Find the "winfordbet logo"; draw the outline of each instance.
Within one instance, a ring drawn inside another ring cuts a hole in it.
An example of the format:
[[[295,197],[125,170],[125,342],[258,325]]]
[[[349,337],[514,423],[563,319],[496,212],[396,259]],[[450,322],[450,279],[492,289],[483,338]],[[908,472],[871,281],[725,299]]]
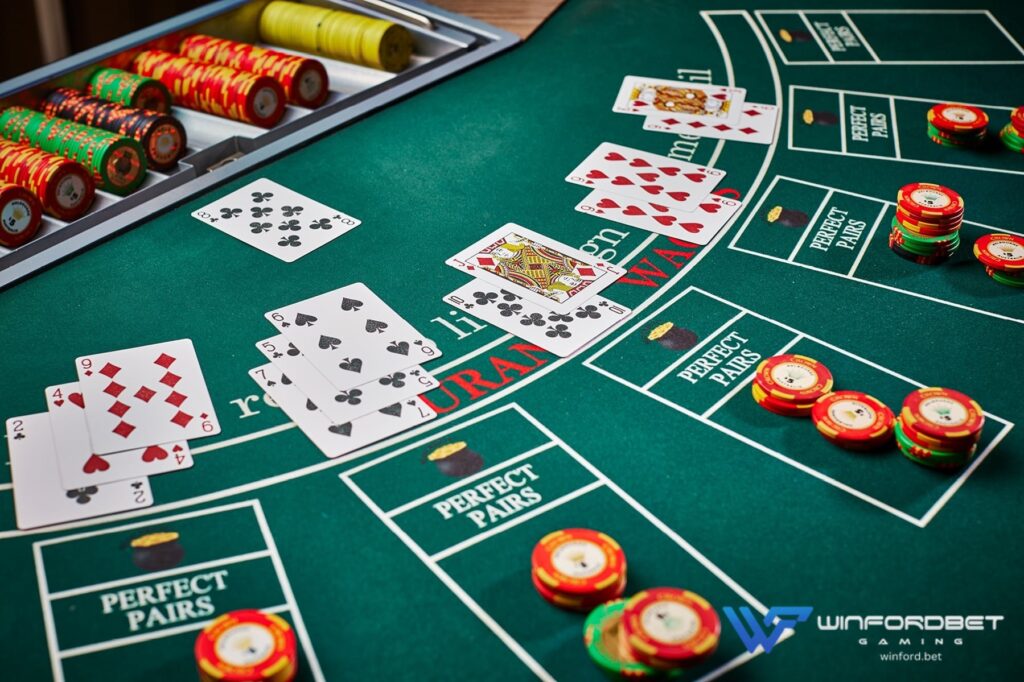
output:
[[[806,621],[812,613],[813,608],[809,606],[774,606],[768,609],[761,623],[749,606],[742,606],[737,609],[725,606],[723,610],[728,620],[743,642],[748,652],[753,654],[760,645],[767,655],[787,630],[794,630],[798,623]]]

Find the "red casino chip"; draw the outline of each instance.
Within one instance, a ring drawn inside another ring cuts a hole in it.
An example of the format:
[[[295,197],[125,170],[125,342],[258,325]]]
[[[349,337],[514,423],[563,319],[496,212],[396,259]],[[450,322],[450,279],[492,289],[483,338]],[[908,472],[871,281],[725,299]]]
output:
[[[965,206],[963,199],[958,193],[946,187],[931,183],[912,183],[902,187],[898,193],[898,204],[909,215],[927,219],[936,218],[954,219],[962,216]]]
[[[591,529],[572,528],[555,531],[545,536],[535,545],[532,555],[532,574],[551,591],[565,594],[585,596],[603,592],[618,585],[624,578],[626,571],[626,557],[619,544],[608,535]]]
[[[0,181],[0,246],[8,248],[15,248],[29,241],[37,234],[42,218],[42,207],[36,196],[28,190],[18,185]]]
[[[900,207],[896,208],[896,217],[899,222],[907,228],[926,236],[942,236],[958,232],[962,224],[962,216],[952,220],[943,222],[939,220],[934,219],[930,221],[924,220],[919,217],[910,215]]]
[[[622,625],[626,640],[637,659],[655,668],[665,669],[698,664],[711,656],[718,646],[721,626],[717,613],[707,600],[691,591],[668,587],[659,587],[642,591],[629,599],[623,612]]]
[[[885,404],[870,395],[857,391],[845,390],[832,393],[818,400],[812,409],[811,416],[815,426],[821,434],[831,441],[839,445],[849,444],[856,449],[884,444],[891,437],[895,421],[895,415]]]
[[[789,403],[812,403],[832,390],[834,381],[831,372],[821,363],[811,358],[795,354],[784,354],[771,357],[763,361],[756,370],[755,381],[768,395]]]
[[[979,404],[968,396],[955,390],[940,387],[921,388],[910,393],[904,400],[901,412],[902,423],[913,430],[940,443],[946,444],[960,440],[978,440],[985,421],[983,410]]]
[[[940,130],[956,133],[965,132],[974,132],[984,130],[989,122],[989,116],[981,109],[972,105],[948,103],[934,105],[929,111],[927,117],[929,122]]]
[[[991,233],[982,236],[974,242],[973,250],[975,257],[985,265],[995,270],[1017,271],[1024,270],[1024,238],[1015,235]]]
[[[217,618],[201,631],[196,640],[194,651],[201,679],[225,682],[287,682],[295,678],[298,662],[295,636],[291,626],[279,616],[255,610],[240,610],[227,613]]]
[[[752,384],[752,394],[755,401],[763,408],[770,412],[784,416],[795,417],[804,417],[809,415],[814,403],[789,403],[773,397],[767,394],[756,380]]]
[[[1024,106],[1021,106],[1014,109],[1011,115],[1011,122],[1014,128],[1018,131],[1024,132]]]

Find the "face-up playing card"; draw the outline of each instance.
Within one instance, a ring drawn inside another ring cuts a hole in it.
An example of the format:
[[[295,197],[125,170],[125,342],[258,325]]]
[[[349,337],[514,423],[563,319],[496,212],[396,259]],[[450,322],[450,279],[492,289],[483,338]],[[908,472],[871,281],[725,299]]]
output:
[[[302,195],[267,179],[261,178],[192,213],[193,217],[254,247],[287,262],[292,262],[324,245],[359,225],[361,221]]]
[[[438,381],[421,367],[417,365],[394,372],[348,390],[338,391],[330,383],[301,353],[284,335],[277,335],[256,344],[261,353],[292,383],[334,424],[342,424],[402,400],[421,394],[438,386]]]
[[[299,427],[308,438],[329,458],[338,457],[431,420],[437,416],[435,411],[417,397],[403,399],[345,423],[335,425],[300,392],[294,383],[285,382],[285,376],[271,362],[249,371],[250,376]]]
[[[734,121],[738,119],[737,108],[742,105],[746,95],[746,89],[676,80],[657,79],[635,76],[625,76],[613,105],[614,112],[644,115],[670,115],[684,117],[688,120],[721,121]]]
[[[47,412],[8,419],[6,425],[17,528],[24,530],[152,506],[153,500],[148,479],[144,477],[135,479],[65,490],[61,486],[50,418]]]
[[[742,205],[740,201],[716,195],[708,195],[692,212],[678,212],[655,202],[638,201],[601,190],[594,190],[575,207],[577,211],[594,215],[622,224],[673,237],[698,245],[705,245],[720,231],[737,212]]]
[[[512,290],[527,300],[553,310],[564,311],[573,309],[611,284],[625,273],[624,269],[516,224],[509,222],[448,259],[445,263],[496,286]]]
[[[604,190],[639,200],[656,202],[678,211],[691,211],[712,191],[725,176],[725,172],[717,169],[704,167],[616,144],[605,142],[600,145],[575,169],[566,178],[567,182]]]
[[[347,390],[364,384],[371,380],[441,356],[435,344],[424,337],[362,283],[355,283],[336,290],[269,312],[265,316],[338,391]]]
[[[192,343],[188,338],[174,341],[76,358],[76,366],[81,392],[85,401],[85,413],[94,454],[101,455],[156,444],[214,435],[221,431]]]
[[[92,453],[84,408],[84,399],[77,381],[46,388],[46,395],[61,483],[66,490],[137,478],[190,468],[194,462],[186,441],[160,444],[100,456]]]
[[[723,121],[688,120],[684,117],[664,116],[650,116],[644,121],[643,129],[648,130],[710,138],[765,144],[770,144],[774,138],[778,113],[778,106],[753,103],[745,103],[738,109],[740,116],[736,124]]]
[[[471,281],[444,297],[444,301],[508,332],[561,357],[566,357],[578,350],[629,316],[630,310],[598,295],[568,313],[558,313],[529,302],[509,291],[478,281]]]

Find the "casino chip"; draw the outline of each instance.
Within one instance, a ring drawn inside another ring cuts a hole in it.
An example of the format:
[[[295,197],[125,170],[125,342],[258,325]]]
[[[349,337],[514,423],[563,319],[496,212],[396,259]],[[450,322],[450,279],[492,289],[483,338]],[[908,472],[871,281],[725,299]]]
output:
[[[89,170],[97,186],[113,193],[125,195],[137,188],[145,178],[147,169],[145,154],[141,146],[136,140],[98,128],[54,117],[22,107],[9,107],[0,114],[0,136],[15,142],[23,142],[48,152],[76,161]]]
[[[831,393],[819,399],[814,405],[811,411],[811,418],[820,434],[834,444],[846,449],[857,450],[873,450],[888,443],[892,437],[895,421],[894,413],[879,400],[859,391],[845,390]]]
[[[929,139],[945,147],[964,147],[979,146],[987,137],[988,115],[980,108],[963,104],[943,103],[932,106],[927,113]]]
[[[986,268],[986,274],[995,281],[1006,286],[1018,288],[1024,288],[1024,239],[1016,235],[992,233],[984,235],[975,241],[973,248],[974,255]]]
[[[622,624],[622,619],[626,604],[625,600],[617,599],[598,606],[587,616],[584,626],[584,642],[591,660],[606,674],[613,679],[624,678],[643,678],[663,676],[663,672],[638,661],[625,640]],[[673,671],[675,677],[682,671]]]
[[[38,232],[42,216],[42,206],[34,194],[20,185],[0,181],[0,246],[8,248],[15,248],[31,240]]]
[[[628,600],[622,612],[622,627],[626,642],[637,660],[659,670],[695,666],[709,659],[717,649],[721,627],[719,618],[713,607],[702,597],[690,591],[671,587],[658,587],[642,591]]]
[[[597,531],[579,528],[570,528],[552,532],[541,539],[534,547],[531,558],[531,573],[533,584],[542,598],[556,606],[572,610],[587,611],[600,604],[620,597],[624,593],[626,582],[626,557],[618,543],[608,535]]]
[[[912,183],[901,188],[898,192],[896,214],[891,223],[888,243],[891,250],[902,258],[920,264],[933,265],[945,262],[954,255],[960,244],[959,231],[963,221],[964,205],[962,197],[951,189],[931,183]]]
[[[225,66],[199,62],[177,54],[159,50],[147,50],[137,54],[132,67],[141,75],[158,79],[173,93],[176,103],[185,107],[267,128],[271,128],[279,122],[285,112],[286,96],[282,87],[275,79]]]
[[[767,358],[757,367],[752,384],[752,393],[756,402],[766,410],[785,416],[806,416],[810,414],[815,401],[831,391],[834,383],[831,372],[821,363],[809,357],[793,354],[785,354]]]
[[[279,616],[255,610],[240,610],[227,613],[215,619],[201,631],[196,640],[194,649],[200,680],[204,682],[291,682],[297,674],[298,664],[296,641],[292,627]]]
[[[938,387],[917,389],[905,398],[896,426],[897,444],[902,454],[914,462],[937,468],[947,469],[958,468],[969,462],[975,453],[984,425],[984,412],[977,402],[960,392],[950,389]]]
[[[58,155],[34,148],[26,144],[15,143],[0,139],[0,181],[17,184],[33,193],[39,200],[45,213],[63,221],[73,221],[85,214],[91,206],[95,192],[95,184],[89,173],[82,165]]]
[[[999,135],[1002,143],[1008,150],[1018,153],[1024,153],[1024,106],[1015,108],[1012,113],[1010,121],[1002,128]]]

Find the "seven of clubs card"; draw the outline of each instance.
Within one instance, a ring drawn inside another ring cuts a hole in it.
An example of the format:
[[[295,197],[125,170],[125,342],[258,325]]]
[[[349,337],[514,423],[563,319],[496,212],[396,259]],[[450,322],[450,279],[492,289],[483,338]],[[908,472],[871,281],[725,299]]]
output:
[[[360,220],[324,205],[267,179],[259,179],[193,212],[193,217],[252,246],[287,262],[291,262],[319,248],[360,224]]]

